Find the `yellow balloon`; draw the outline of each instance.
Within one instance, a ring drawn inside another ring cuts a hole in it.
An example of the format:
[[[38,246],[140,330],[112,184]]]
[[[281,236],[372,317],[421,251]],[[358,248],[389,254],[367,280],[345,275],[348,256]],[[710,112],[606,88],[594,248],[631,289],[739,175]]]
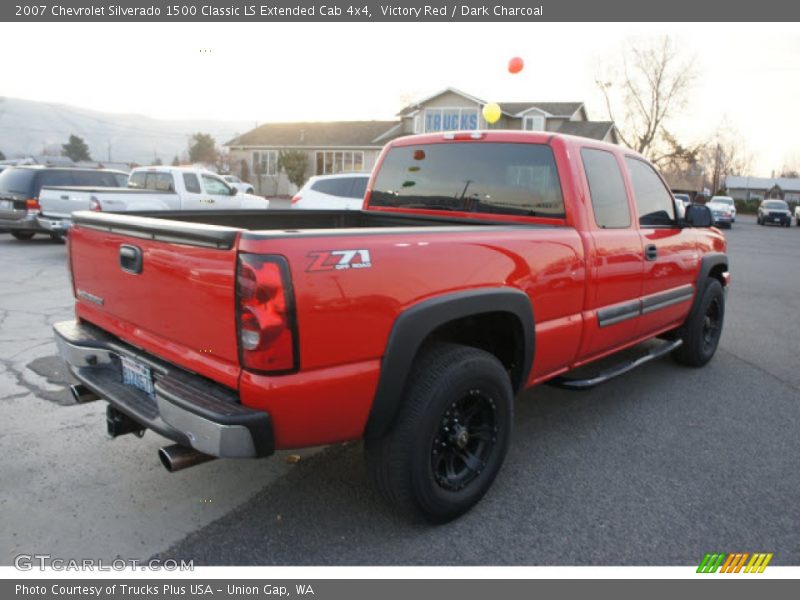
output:
[[[502,111],[498,104],[494,103],[489,103],[484,106],[482,110],[482,114],[485,120],[489,124],[493,124],[497,122],[502,115]]]

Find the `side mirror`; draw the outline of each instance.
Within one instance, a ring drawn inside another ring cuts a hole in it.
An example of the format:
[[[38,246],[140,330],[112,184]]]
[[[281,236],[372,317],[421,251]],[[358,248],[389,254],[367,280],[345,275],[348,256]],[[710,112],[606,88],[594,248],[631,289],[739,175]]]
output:
[[[686,209],[684,219],[685,224],[691,227],[704,228],[713,226],[714,222],[713,216],[711,210],[706,205],[696,204],[691,204]]]
[[[235,196],[238,192],[238,188],[231,186],[230,187],[230,194],[231,196]]]

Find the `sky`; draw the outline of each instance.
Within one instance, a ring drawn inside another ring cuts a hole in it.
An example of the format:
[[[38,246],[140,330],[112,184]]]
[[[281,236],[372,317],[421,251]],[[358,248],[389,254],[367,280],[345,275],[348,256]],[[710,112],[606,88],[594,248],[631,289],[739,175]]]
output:
[[[251,122],[392,119],[409,99],[419,99],[451,86],[488,101],[584,101],[593,120],[608,119],[594,76],[619,60],[624,46],[666,34],[672,36],[697,73],[686,108],[674,117],[671,127],[687,144],[705,139],[724,122],[753,157],[753,175],[768,176],[785,165],[800,168],[800,24],[788,24],[430,23],[156,23],[85,23],[79,24],[1,23],[0,48],[24,50],[21,59],[3,61],[0,96],[61,103],[103,111],[141,114],[158,118],[195,118],[247,120]],[[518,76],[507,73],[506,63],[513,55],[525,59],[525,69]]]

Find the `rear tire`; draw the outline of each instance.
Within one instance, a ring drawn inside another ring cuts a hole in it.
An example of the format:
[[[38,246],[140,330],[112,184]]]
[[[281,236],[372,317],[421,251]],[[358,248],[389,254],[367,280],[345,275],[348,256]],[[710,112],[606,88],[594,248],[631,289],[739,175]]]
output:
[[[679,338],[683,340],[683,344],[672,353],[674,360],[680,364],[693,367],[702,367],[710,361],[718,347],[724,321],[725,303],[725,293],[719,281],[710,277],[704,288],[697,312],[689,318],[679,331]]]
[[[51,233],[50,236],[53,241],[57,243],[64,244],[66,243],[66,236],[62,233]]]
[[[34,237],[35,233],[26,231],[12,231],[11,233],[14,238],[20,241],[29,241]]]
[[[435,344],[422,351],[415,361],[401,407],[391,430],[381,438],[365,441],[365,448],[368,470],[379,491],[389,502],[407,513],[421,516],[433,523],[444,523],[465,513],[481,499],[493,482],[503,463],[510,440],[513,412],[513,392],[508,373],[495,356],[482,350],[454,344]]]

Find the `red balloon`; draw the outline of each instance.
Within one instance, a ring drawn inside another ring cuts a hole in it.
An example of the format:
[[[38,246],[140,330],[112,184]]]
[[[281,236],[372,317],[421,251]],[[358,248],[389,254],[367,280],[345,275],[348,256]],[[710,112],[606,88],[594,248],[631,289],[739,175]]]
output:
[[[514,57],[509,60],[508,67],[508,71],[513,74],[516,74],[523,70],[524,65],[524,60],[520,57]]]

